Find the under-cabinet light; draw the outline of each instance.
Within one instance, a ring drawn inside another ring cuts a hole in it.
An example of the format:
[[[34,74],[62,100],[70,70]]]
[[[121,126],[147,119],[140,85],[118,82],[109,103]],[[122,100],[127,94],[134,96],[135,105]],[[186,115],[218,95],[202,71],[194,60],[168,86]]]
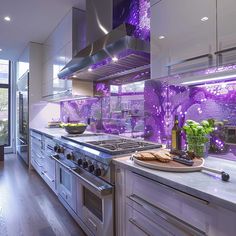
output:
[[[88,71],[91,72],[92,70],[92,68],[89,68]]]
[[[185,85],[189,85],[203,83],[207,82],[216,81],[228,79],[236,78],[236,74],[233,74],[229,75],[225,75],[217,77],[216,75],[216,77],[212,77],[198,80],[190,81],[183,82],[180,84]]]
[[[162,35],[157,38],[161,39],[165,39],[165,36]]]

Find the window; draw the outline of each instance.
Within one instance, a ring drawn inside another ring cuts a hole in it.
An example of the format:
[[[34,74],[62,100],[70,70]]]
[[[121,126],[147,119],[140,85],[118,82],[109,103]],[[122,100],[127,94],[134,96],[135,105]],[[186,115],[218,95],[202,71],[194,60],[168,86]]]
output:
[[[10,74],[10,62],[7,60],[0,60],[0,145],[4,145],[9,146],[10,144],[10,123],[9,119],[10,115],[10,86],[9,82]]]

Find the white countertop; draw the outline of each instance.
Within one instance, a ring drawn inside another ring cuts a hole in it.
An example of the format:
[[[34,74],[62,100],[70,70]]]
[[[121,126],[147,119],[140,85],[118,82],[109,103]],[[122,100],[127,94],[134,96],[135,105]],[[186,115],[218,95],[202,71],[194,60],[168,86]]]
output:
[[[236,162],[221,159],[212,157],[207,157],[205,160],[205,166],[210,167],[216,169],[222,170],[230,174],[230,178],[229,182],[225,182],[221,180],[221,176],[206,171],[198,172],[184,173],[168,172],[150,169],[141,166],[131,161],[128,156],[120,158],[114,159],[113,162],[121,167],[137,173],[151,179],[194,196],[201,198],[210,202],[232,210],[236,211]]]

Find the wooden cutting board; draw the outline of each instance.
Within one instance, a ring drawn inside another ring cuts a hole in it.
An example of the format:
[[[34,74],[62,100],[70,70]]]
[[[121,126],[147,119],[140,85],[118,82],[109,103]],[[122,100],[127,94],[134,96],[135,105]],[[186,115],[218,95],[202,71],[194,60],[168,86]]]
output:
[[[175,172],[188,172],[201,171],[204,164],[204,159],[202,158],[198,159],[196,158],[193,160],[194,162],[193,166],[187,166],[183,164],[173,161],[171,161],[167,163],[163,163],[155,160],[151,161],[145,161],[139,160],[133,157],[134,163],[139,164],[137,165],[143,166],[148,168],[153,169],[164,171]]]

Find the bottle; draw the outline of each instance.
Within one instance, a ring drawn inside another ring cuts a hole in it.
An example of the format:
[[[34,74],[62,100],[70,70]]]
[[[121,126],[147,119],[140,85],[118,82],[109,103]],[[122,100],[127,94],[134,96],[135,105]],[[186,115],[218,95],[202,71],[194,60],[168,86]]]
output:
[[[172,134],[171,132],[172,140],[171,149],[174,150],[182,151],[181,150],[181,146],[182,148],[181,142],[182,138],[181,137],[181,128],[179,126],[178,116],[176,114],[175,118],[174,125],[172,129]]]

